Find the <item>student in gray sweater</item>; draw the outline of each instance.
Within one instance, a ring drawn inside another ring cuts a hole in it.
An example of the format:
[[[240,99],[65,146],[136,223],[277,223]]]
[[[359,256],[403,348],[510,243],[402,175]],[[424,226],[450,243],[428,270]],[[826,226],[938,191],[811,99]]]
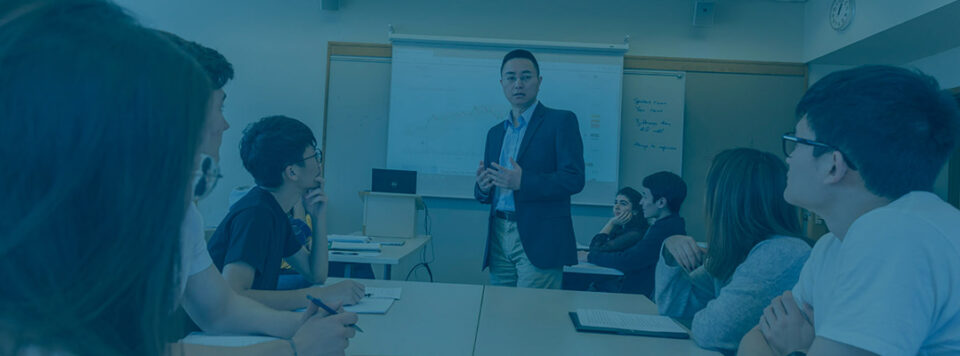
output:
[[[785,202],[782,195],[786,182],[786,168],[783,162],[773,154],[740,147],[722,152],[715,157],[707,178],[706,213],[708,249],[700,248],[691,236],[678,235],[669,237],[664,243],[656,270],[655,300],[660,314],[681,319],[691,319],[692,338],[700,347],[731,353],[737,349],[740,339],[756,324],[770,300],[793,287],[810,252],[809,241],[799,238],[800,230],[797,209]]]

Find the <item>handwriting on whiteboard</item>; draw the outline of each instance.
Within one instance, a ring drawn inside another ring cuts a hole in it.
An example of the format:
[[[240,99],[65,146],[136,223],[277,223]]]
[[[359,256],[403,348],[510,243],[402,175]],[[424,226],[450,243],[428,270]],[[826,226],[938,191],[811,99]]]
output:
[[[634,122],[639,132],[645,135],[651,135],[658,136],[667,134],[674,124],[666,120],[661,119],[665,109],[669,104],[667,101],[639,98],[634,98],[634,107],[635,111]],[[642,139],[634,142],[633,146],[644,151],[662,151],[662,152],[679,150],[677,146],[651,144],[642,142],[649,140]]]
[[[638,142],[634,142],[634,146],[640,149],[645,151],[652,150],[659,150],[664,152],[669,151],[676,151],[678,148],[675,146],[658,145],[646,144],[642,144]]]

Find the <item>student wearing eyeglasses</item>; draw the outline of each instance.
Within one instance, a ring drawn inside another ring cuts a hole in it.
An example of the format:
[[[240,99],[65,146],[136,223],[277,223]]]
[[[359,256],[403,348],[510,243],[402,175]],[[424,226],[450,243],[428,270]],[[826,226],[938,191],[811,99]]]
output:
[[[322,153],[317,149],[315,136],[307,126],[298,120],[283,116],[269,116],[261,119],[245,128],[240,145],[240,155],[244,166],[254,179],[257,185],[232,206],[210,239],[208,249],[213,261],[231,287],[244,295],[276,309],[291,310],[308,307],[307,294],[313,295],[331,303],[354,304],[364,296],[364,285],[351,281],[345,281],[329,286],[315,286],[292,290],[277,290],[282,259],[286,261],[311,284],[321,284],[327,279],[328,263],[326,231],[326,196],[323,190],[322,167]],[[311,239],[312,249],[308,249],[296,238],[289,221],[289,213],[297,203],[302,203],[314,223]]]

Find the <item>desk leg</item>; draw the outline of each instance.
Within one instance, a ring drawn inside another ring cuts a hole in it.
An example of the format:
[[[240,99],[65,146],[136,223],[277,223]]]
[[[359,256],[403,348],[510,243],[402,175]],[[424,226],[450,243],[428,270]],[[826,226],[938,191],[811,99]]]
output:
[[[389,280],[391,279],[392,265],[388,264],[385,264],[384,267],[384,280]]]
[[[344,269],[344,278],[350,278],[351,276],[352,268],[352,264],[350,263],[346,263]]]

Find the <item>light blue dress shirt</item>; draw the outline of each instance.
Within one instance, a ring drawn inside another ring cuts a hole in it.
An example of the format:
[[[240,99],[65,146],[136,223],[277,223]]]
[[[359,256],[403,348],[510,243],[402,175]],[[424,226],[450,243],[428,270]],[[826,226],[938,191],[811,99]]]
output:
[[[538,104],[537,100],[528,109],[523,112],[517,120],[518,126],[513,126],[513,115],[511,110],[504,122],[505,133],[499,158],[499,164],[505,168],[514,169],[513,165],[510,162],[510,157],[517,161],[517,156],[529,121]],[[496,210],[511,212],[515,212],[514,191],[509,189],[502,189],[497,186],[495,199],[496,203]]]

